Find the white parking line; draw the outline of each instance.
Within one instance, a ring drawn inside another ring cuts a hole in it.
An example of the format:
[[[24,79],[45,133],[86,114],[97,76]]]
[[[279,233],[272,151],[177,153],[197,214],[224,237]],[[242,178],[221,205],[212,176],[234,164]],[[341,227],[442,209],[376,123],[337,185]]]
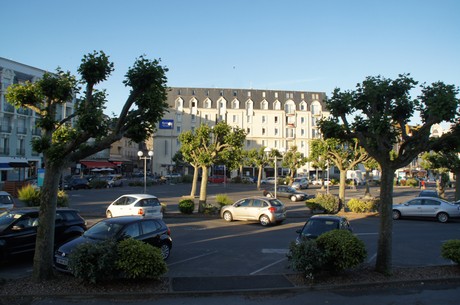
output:
[[[256,274],[258,273],[277,264],[286,260],[287,260],[287,257],[284,258],[279,260],[262,268],[259,269],[249,274],[252,275]]]
[[[211,255],[219,252],[217,251],[212,251],[214,252],[207,253],[193,257],[191,257],[187,259],[168,264],[168,266],[176,265],[179,264],[190,261],[196,259],[206,256]]]

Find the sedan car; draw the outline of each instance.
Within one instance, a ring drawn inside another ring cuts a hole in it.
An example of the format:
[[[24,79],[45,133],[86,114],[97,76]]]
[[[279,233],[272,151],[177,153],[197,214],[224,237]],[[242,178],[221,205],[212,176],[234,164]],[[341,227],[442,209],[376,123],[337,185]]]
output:
[[[107,218],[121,216],[138,215],[151,217],[156,218],[162,218],[163,216],[161,204],[158,198],[155,196],[147,194],[125,194],[118,198],[108,206],[106,210],[106,214]]]
[[[33,253],[35,249],[37,230],[39,223],[38,215],[39,213],[38,209],[32,208],[25,208],[23,209],[16,209],[0,213],[0,258],[7,258],[18,254],[29,253]],[[55,237],[54,239],[55,247],[82,235],[87,228],[85,220],[79,215],[76,209],[56,209],[55,230]]]
[[[301,192],[299,192],[292,187],[290,186],[286,186],[282,185],[284,186],[277,186],[276,190],[276,197],[281,197],[288,198],[292,201],[300,201],[308,199],[308,194]],[[265,197],[274,198],[275,194],[274,190],[264,190],[263,194]]]
[[[302,189],[307,189],[309,187],[309,183],[308,179],[304,178],[295,178],[291,186],[295,189],[297,190]]]
[[[418,197],[407,201],[401,204],[397,204],[393,205],[392,210],[393,219],[397,220],[403,217],[421,217],[436,218],[440,223],[445,223],[451,218],[460,218],[460,206],[456,204],[449,202],[439,198],[433,197]]]
[[[72,178],[71,180],[66,183],[64,183],[64,189],[67,190],[73,190],[86,189],[90,189],[90,187],[89,180],[85,178]]]
[[[221,216],[225,221],[242,220],[259,221],[261,225],[266,226],[275,223],[280,223],[286,219],[286,208],[284,204],[277,199],[273,198],[270,199],[262,197],[250,197],[248,198],[240,199],[233,204],[224,206],[221,210]]]
[[[223,175],[213,175],[208,177],[208,182],[211,183],[225,183],[227,182],[227,178]]]
[[[302,229],[295,231],[298,235],[296,241],[297,243],[304,239],[315,239],[322,234],[329,231],[337,229],[342,230],[347,230],[352,232],[352,228],[347,218],[341,216],[333,215],[314,215],[306,221]]]
[[[0,191],[0,210],[6,210],[14,208],[15,202],[13,198],[9,193],[4,191]]]
[[[57,270],[69,272],[67,267],[70,253],[78,246],[84,243],[96,243],[111,239],[118,241],[129,238],[133,238],[152,245],[160,249],[164,260],[169,257],[172,246],[172,240],[170,236],[170,230],[162,219],[158,219],[148,218],[140,216],[125,216],[121,217],[103,219],[95,224],[90,228],[80,237],[62,245],[55,253],[54,260],[54,264]]]
[[[266,178],[261,180],[261,184],[275,184],[275,178],[273,177],[268,177]]]

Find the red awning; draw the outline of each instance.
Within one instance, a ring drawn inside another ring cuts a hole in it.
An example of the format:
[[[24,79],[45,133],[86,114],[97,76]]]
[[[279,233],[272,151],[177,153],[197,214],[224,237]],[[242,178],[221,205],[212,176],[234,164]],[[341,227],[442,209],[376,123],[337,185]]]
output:
[[[84,165],[88,168],[112,168],[116,167],[116,165],[112,163],[104,161],[81,161],[80,163]]]

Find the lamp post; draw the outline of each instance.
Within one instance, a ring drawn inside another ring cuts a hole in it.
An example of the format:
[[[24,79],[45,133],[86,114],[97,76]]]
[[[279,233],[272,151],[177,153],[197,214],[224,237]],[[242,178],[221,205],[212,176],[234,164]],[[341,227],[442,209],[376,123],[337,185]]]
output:
[[[273,158],[274,160],[274,178],[275,182],[274,187],[274,197],[277,198],[277,160],[279,158],[275,154]],[[270,153],[272,150],[272,149],[267,147],[267,148],[263,149],[266,154],[269,159],[270,157]],[[284,148],[280,148],[278,151],[283,155],[285,151]]]
[[[151,160],[154,154],[154,152],[152,151],[148,151],[148,156],[143,157],[143,153],[142,151],[138,151],[138,155],[140,160],[144,160],[144,195],[146,192],[146,186],[147,182],[146,167],[147,160]]]
[[[168,122],[167,124],[170,130],[171,130],[170,135],[170,164],[168,170],[169,168],[169,174],[173,173],[172,172],[173,167],[172,165],[172,161],[173,153],[172,155],[173,139],[173,131],[174,125],[173,127],[173,122]]]

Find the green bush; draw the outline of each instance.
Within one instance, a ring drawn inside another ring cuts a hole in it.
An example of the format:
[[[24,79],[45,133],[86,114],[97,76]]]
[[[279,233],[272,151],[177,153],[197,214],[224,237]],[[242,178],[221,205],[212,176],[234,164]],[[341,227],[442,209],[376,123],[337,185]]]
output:
[[[75,277],[85,282],[96,283],[112,279],[119,274],[118,273],[115,263],[117,260],[117,245],[115,241],[110,240],[97,243],[85,243],[78,246],[72,251],[69,257],[69,261],[68,268]]]
[[[40,205],[40,189],[35,189],[31,184],[25,186],[18,190],[18,199],[24,202],[27,206],[31,207]],[[63,190],[59,190],[57,196],[57,206],[60,207],[68,207],[69,203],[69,199],[67,194]]]
[[[455,264],[460,264],[460,240],[449,240],[442,245],[441,254],[442,257],[446,259],[452,260]]]
[[[130,238],[120,242],[117,247],[118,253],[118,258],[116,262],[116,267],[122,272],[123,276],[130,279],[149,278],[158,279],[168,271],[167,266],[162,257],[161,250],[149,244]]]
[[[181,200],[178,205],[179,211],[184,214],[192,214],[194,210],[195,206],[194,201],[191,199],[183,199],[185,200]]]
[[[290,263],[290,266],[293,270],[301,272],[304,274],[305,278],[313,280],[316,274],[321,270],[323,263],[323,256],[321,252],[317,246],[315,241],[306,239],[299,243],[291,242],[287,256]]]
[[[419,187],[419,181],[417,179],[413,178],[408,178],[405,183],[405,185],[413,187]]]
[[[22,201],[28,206],[39,206],[40,204],[40,193],[39,189],[34,188],[32,185],[28,184],[18,190],[18,199]]]
[[[93,189],[98,189],[107,188],[108,186],[108,182],[106,180],[92,179],[89,183],[90,188]]]
[[[338,197],[332,194],[329,194],[317,193],[315,197],[316,198],[308,199],[306,202],[307,207],[315,209],[322,209],[327,213],[336,213],[339,211],[340,205],[340,201]]]
[[[193,181],[193,175],[184,175],[182,178],[182,182],[185,183],[192,183]]]
[[[335,273],[357,266],[362,263],[363,263],[367,255],[367,253],[364,242],[358,238],[349,231],[345,230],[334,230],[321,234],[316,240],[317,245],[323,256],[323,267],[328,270]]]
[[[371,199],[367,200],[363,200],[356,198],[352,198],[347,202],[347,206],[350,211],[356,213],[361,213],[374,212],[378,210],[378,205],[379,201]]]
[[[231,205],[233,203],[232,201],[227,194],[217,194],[216,197],[216,201],[219,205],[221,207],[227,205]]]

